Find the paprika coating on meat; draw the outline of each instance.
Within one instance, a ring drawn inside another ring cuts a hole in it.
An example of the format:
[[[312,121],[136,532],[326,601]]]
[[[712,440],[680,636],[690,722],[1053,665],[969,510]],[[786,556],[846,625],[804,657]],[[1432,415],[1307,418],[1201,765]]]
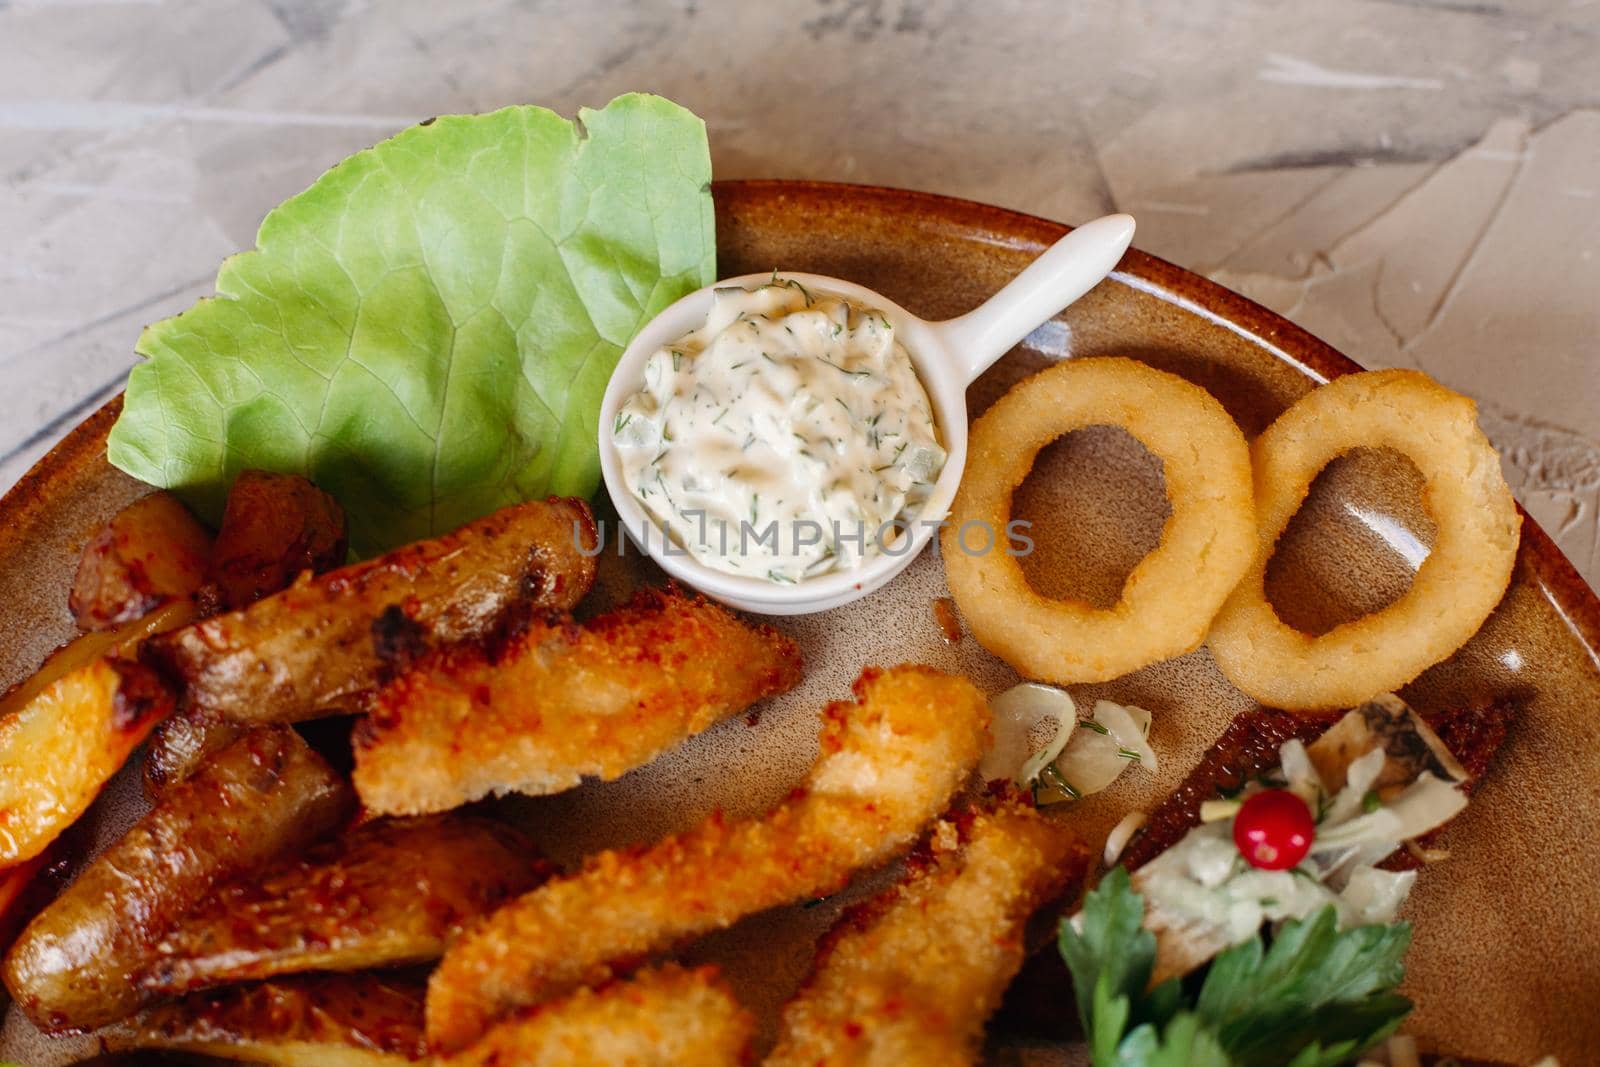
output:
[[[794,643],[768,626],[751,626],[716,604],[671,588],[641,590],[627,606],[579,625],[568,618],[536,619],[509,638],[455,646],[422,660],[376,694],[370,716],[357,728],[355,784],[367,808],[386,815],[444,811],[498,792],[546,794],[574,787],[586,776],[613,779],[750,705],[791,688],[801,677],[800,655]]]
[[[812,977],[783,1011],[780,1040],[766,1063],[770,1067],[892,1067],[910,1063],[956,1067],[978,1062],[986,1021],[1024,960],[1024,928],[1034,911],[1074,889],[1087,870],[1088,856],[1065,821],[1042,815],[1021,793],[1007,788],[971,808],[961,808],[941,820],[898,884],[869,903],[849,911],[823,941]]]
[[[611,1067],[736,1067],[745,1063],[755,1023],[710,966],[689,971],[672,963],[591,989],[580,989],[565,998],[534,1007],[493,1026],[483,1038],[456,1056],[437,1061],[441,1067],[588,1067],[601,1064]]]

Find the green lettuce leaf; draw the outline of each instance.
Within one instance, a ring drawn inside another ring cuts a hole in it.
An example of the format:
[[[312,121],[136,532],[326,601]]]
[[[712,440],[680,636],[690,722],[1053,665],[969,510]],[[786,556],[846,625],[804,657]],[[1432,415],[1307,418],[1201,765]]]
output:
[[[348,158],[264,218],[254,250],[229,258],[218,273],[217,295],[146,329],[108,452],[111,463],[139,479],[180,492],[202,515],[217,518],[234,475],[250,466],[304,475],[335,495],[350,515],[352,548],[366,554],[453,528],[499,507],[552,493],[589,496],[598,488],[598,403],[620,352],[643,322],[672,301],[716,278],[708,145],[702,121],[658,96],[627,95],[572,122],[542,108],[519,105],[484,115],[440,117]]]
[[[1331,905],[1302,921],[1284,922],[1268,943],[1259,935],[1221,953],[1209,966],[1196,996],[1175,980],[1146,991],[1155,958],[1155,939],[1143,926],[1144,900],[1132,890],[1127,872],[1118,867],[1087,897],[1077,923],[1062,923],[1059,949],[1073,977],[1080,1017],[1095,1067],[1165,1067],[1186,1064],[1209,1067],[1263,1067],[1290,1062],[1291,1067],[1337,1067],[1393,1034],[1410,1010],[1411,1002],[1393,992],[1403,978],[1403,957],[1411,937],[1408,924],[1358,926],[1340,931]]]

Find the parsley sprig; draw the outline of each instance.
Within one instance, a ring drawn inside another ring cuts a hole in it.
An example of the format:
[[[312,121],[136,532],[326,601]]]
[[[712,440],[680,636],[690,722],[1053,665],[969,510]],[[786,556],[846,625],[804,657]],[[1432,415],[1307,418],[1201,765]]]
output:
[[[1118,867],[1087,895],[1078,928],[1063,922],[1058,947],[1073,976],[1078,1009],[1095,1067],[1266,1067],[1277,1063],[1298,1067],[1336,1067],[1392,1035],[1411,1008],[1409,1000],[1393,992],[1403,977],[1402,959],[1411,937],[1410,924],[1371,925],[1339,930],[1331,905],[1303,920],[1288,920],[1269,941],[1260,935],[1223,952],[1211,964],[1197,993],[1173,979],[1148,990],[1156,953],[1155,935],[1143,927],[1144,900],[1132,890],[1127,871]]]

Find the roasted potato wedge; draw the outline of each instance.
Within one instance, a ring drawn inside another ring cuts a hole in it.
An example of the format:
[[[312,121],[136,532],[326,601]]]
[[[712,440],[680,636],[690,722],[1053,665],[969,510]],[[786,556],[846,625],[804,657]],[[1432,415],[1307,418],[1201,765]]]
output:
[[[14,866],[38,855],[87,808],[103,786],[156,724],[172,709],[173,696],[154,674],[128,659],[146,636],[190,622],[195,612],[192,600],[178,599],[118,629],[87,633],[54,652],[34,675],[0,698],[0,868]]]
[[[156,960],[141,980],[146,989],[173,996],[216,985],[307,971],[351,971],[428,962],[441,956],[445,939],[466,919],[490,911],[502,901],[532,889],[551,873],[526,839],[508,826],[481,815],[457,814],[440,817],[377,821],[363,825],[298,857],[228,887],[162,937]]]
[[[230,744],[249,728],[212,720],[192,711],[181,710],[161,722],[151,734],[144,758],[142,772],[145,793],[154,803],[169,789],[186,778],[212,754]]]
[[[298,576],[307,572],[320,574],[344,564],[347,552],[347,529],[344,512],[333,498],[302,477],[259,470],[242,471],[231,487],[218,535],[212,549],[209,590],[213,606],[235,611],[287,587]],[[242,727],[217,720],[193,709],[184,709],[159,724],[151,735],[144,763],[144,791],[152,800],[190,774],[206,756],[230,743],[244,731]]]
[[[302,477],[259,470],[241,471],[231,487],[211,557],[210,576],[224,610],[236,610],[283,589],[301,572],[321,573],[344,564],[347,552],[347,526],[343,510],[333,498]]]
[[[107,780],[123,765],[132,751],[173,707],[174,695],[152,670],[134,662],[101,656],[61,676],[26,703],[0,718],[0,867],[13,866],[36,857],[91,804]]]
[[[148,615],[115,629],[83,634],[51,653],[32,676],[17,684],[0,697],[0,720],[16,714],[62,678],[86,666],[99,657],[133,658],[143,640],[149,636],[185,625],[194,619],[197,611],[192,600],[180,599],[169,603]]]
[[[211,551],[211,535],[174,495],[159,490],[129,504],[93,537],[83,552],[69,597],[69,608],[81,629],[88,631],[106,630],[141,617],[169,601],[193,596],[206,581]]]
[[[509,507],[438,539],[413,544],[382,557],[302,581],[243,610],[211,618],[148,643],[144,653],[186,683],[190,705],[213,717],[244,724],[295,721],[343,711],[357,711],[394,661],[408,661],[420,648],[484,636],[517,604],[540,611],[567,610],[587,591],[594,577],[596,532],[588,505],[577,499],[554,499]]]
[[[108,1050],[169,1049],[251,1063],[325,1067],[380,1067],[417,1062],[426,1056],[421,1020],[423,990],[420,982],[392,976],[356,974],[308,976],[197,994],[172,1004],[159,1006],[101,1032],[102,1043]]]
[[[291,728],[254,729],[214,756],[88,866],[75,881],[28,925],[4,960],[2,976],[15,1001],[36,1025],[48,1031],[96,1027],[125,1017],[152,997],[131,979],[154,958],[156,940],[225,881],[257,869],[288,851],[303,848],[347,819],[355,804],[351,789]]]

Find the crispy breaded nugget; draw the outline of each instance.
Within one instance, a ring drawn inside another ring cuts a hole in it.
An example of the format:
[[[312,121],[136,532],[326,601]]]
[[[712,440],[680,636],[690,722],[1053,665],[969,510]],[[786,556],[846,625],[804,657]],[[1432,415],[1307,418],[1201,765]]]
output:
[[[504,900],[528,891],[547,878],[550,870],[520,832],[477,813],[456,813],[440,816],[370,822],[224,888],[160,938],[155,959],[139,980],[140,987],[170,997],[217,985],[308,971],[351,971],[416,964],[439,958],[446,938],[468,917],[486,913]]]
[[[582,625],[560,619],[536,621],[509,642],[459,645],[426,658],[375,695],[370,716],[357,728],[355,782],[367,808],[386,815],[445,811],[493,793],[548,794],[576,786],[585,774],[613,779],[756,701],[791,688],[800,678],[800,657],[795,644],[767,626],[750,627],[718,605],[674,590],[641,590],[627,606]]]
[[[485,636],[511,607],[523,602],[541,611],[563,611],[574,605],[592,584],[596,561],[581,550],[596,543],[596,534],[589,505],[576,499],[553,499],[508,507],[439,538],[406,546],[387,555],[299,582],[242,610],[216,616],[146,643],[145,655],[186,683],[189,703],[211,717],[239,723],[296,721],[330,713],[358,710],[388,666],[427,647]]]
[[[628,1067],[732,1067],[745,1062],[755,1021],[736,1001],[711,966],[690,971],[671,964],[593,989],[581,989],[565,999],[540,1005],[492,1027],[483,1038],[458,1055],[437,1061],[441,1067]]]
[[[1040,905],[1059,897],[1087,871],[1087,853],[1063,824],[1040,815],[1022,795],[1011,791],[987,798],[977,811],[958,811],[942,820],[931,835],[928,853],[915,857],[902,881],[877,898],[847,913],[820,946],[816,969],[804,989],[784,1008],[780,1040],[766,1063],[770,1067],[899,1067],[904,1064],[965,1066],[978,1061],[984,1024],[1024,959],[1023,927]]]
[[[857,701],[834,703],[823,711],[819,757],[800,789],[762,818],[730,822],[716,813],[696,827],[647,847],[598,853],[577,874],[554,880],[488,917],[468,924],[430,979],[427,1012],[429,1040],[445,1051],[457,1050],[475,1040],[491,1022],[516,1008],[537,1003],[610,978],[612,962],[632,960],[773,906],[836,892],[858,868],[882,862],[906,848],[970,775],[986,742],[989,713],[985,699],[969,681],[924,667],[907,666],[888,670],[868,668],[853,686]]]

